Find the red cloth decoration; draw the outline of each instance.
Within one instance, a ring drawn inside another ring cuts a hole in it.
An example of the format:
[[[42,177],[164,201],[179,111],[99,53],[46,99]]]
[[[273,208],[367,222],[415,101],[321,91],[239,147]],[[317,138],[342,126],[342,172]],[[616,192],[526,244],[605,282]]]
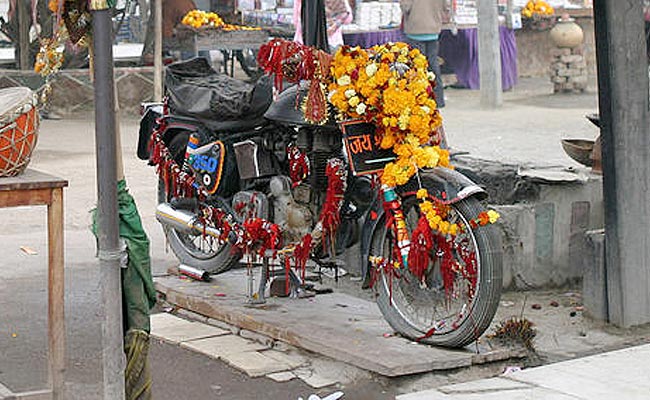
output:
[[[316,79],[312,79],[310,84],[308,93],[303,102],[302,107],[305,120],[313,124],[323,124],[328,120],[329,112],[325,91],[322,84]]]
[[[413,230],[410,242],[410,246],[408,256],[408,267],[413,275],[421,282],[423,281],[432,257],[432,251],[434,244],[434,237],[426,216],[422,215],[421,216],[415,229]]]
[[[294,260],[295,268],[301,270],[301,278],[304,282],[305,277],[306,263],[309,258],[311,250],[312,244],[312,237],[309,233],[303,237],[301,241],[294,250],[293,255]]]
[[[244,252],[249,254],[254,251],[263,258],[267,250],[279,250],[281,243],[281,236],[280,229],[278,225],[261,218],[249,218],[242,224],[241,229],[236,231],[237,235],[235,246],[239,248]]]
[[[453,293],[453,287],[456,276],[456,268],[457,262],[455,261],[452,249],[453,244],[453,240],[448,240],[444,235],[437,235],[437,251],[440,258],[440,268],[446,297],[450,298]]]
[[[320,225],[321,223],[324,240],[324,248],[330,249],[334,249],[336,231],[340,223],[340,210],[343,202],[346,185],[347,173],[343,161],[337,158],[329,159],[326,169],[326,175],[328,178],[328,185],[325,200],[323,204],[319,218]]]
[[[274,75],[275,88],[282,91],[282,83],[284,79],[293,83],[298,83],[303,80],[310,80],[309,92],[303,103],[303,111],[307,121],[320,124],[326,122],[328,115],[327,100],[323,86],[329,79],[329,68],[332,56],[324,51],[282,39],[274,39],[261,46],[258,55],[258,63],[265,72]]]
[[[287,152],[289,164],[289,173],[292,184],[292,188],[294,188],[302,183],[310,174],[310,163],[307,155],[303,152],[295,145],[289,145],[287,148]]]

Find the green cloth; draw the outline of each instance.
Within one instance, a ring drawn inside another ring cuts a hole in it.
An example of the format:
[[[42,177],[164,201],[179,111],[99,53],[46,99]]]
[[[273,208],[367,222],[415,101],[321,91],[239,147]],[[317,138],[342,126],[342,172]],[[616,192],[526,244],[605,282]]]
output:
[[[124,239],[126,243],[128,259],[127,268],[123,268],[121,276],[122,280],[123,312],[124,332],[135,329],[150,333],[149,312],[156,302],[156,294],[151,273],[149,245],[149,240],[144,230],[134,199],[128,192],[125,180],[120,180],[117,185],[118,193],[119,236]],[[96,210],[93,210],[93,222],[92,230],[97,238],[97,227]]]
[[[151,392],[152,382],[148,361],[149,344],[150,344],[149,336],[146,332],[138,330],[130,330],[125,334],[124,344],[127,361],[125,372],[125,388],[126,400],[150,400],[152,396]]]

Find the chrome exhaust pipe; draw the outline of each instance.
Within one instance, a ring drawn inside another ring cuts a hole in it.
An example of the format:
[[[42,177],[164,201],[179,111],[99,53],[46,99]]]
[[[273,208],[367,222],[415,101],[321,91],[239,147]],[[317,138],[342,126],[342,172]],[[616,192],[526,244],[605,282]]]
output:
[[[197,219],[195,214],[185,210],[174,209],[172,206],[167,203],[160,203],[156,209],[156,219],[163,225],[171,227],[180,232],[196,234],[204,234],[209,235],[219,239],[221,235],[221,231],[211,226],[206,226]]]

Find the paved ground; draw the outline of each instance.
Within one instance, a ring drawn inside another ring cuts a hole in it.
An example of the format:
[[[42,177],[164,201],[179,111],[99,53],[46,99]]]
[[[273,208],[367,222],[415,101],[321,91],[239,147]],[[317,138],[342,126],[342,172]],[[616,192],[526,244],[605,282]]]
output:
[[[98,274],[94,240],[89,232],[89,211],[95,203],[96,193],[93,125],[91,115],[81,119],[43,122],[32,167],[62,176],[71,181],[65,195],[66,219],[66,304],[68,364],[66,379],[70,399],[96,399],[101,372],[99,359]],[[451,145],[481,157],[500,160],[578,166],[561,152],[559,137],[594,137],[598,131],[583,117],[596,109],[595,95],[554,96],[549,93],[549,86],[544,80],[524,80],[516,90],[505,94],[505,106],[497,111],[479,110],[477,91],[447,90],[448,106],[443,112]],[[2,252],[0,270],[0,381],[15,392],[43,387],[45,380],[46,272],[45,209],[20,208],[0,211]],[[155,343],[152,352],[156,393],[163,398],[209,398],[210,386],[220,386],[224,389],[214,395],[241,399],[257,397],[269,385],[283,388],[275,398],[295,398],[308,395],[307,387],[297,382],[274,385],[266,378],[248,378],[222,364],[173,345]],[[592,324],[547,307],[548,299],[562,297],[565,291],[548,294],[528,294],[528,304],[538,302],[544,305],[543,310],[533,312],[526,306],[526,315],[535,317],[540,331],[540,345],[550,361],[604,349],[607,345],[618,347],[647,338],[647,331],[625,331],[597,327]],[[151,237],[154,274],[162,274],[175,263],[174,257],[166,251],[162,233],[153,216],[156,178],[153,169],[134,157],[137,134],[137,120],[122,122],[122,135],[127,179],[141,211],[145,227]],[[392,387],[400,392],[408,392],[495,375],[501,372],[503,364],[480,369],[456,372],[443,376],[417,376],[398,382],[387,382],[362,374],[346,383],[345,390],[359,390]],[[514,293],[505,295],[500,313],[519,315],[525,295]],[[37,255],[29,255],[20,250],[21,245],[36,250]],[[372,395],[353,398],[378,398]]]
[[[507,373],[499,377],[440,387],[435,389],[398,396],[396,400],[472,400],[476,399],[489,400],[521,400],[532,399],[575,400],[608,400],[615,398],[630,400],[644,400],[650,398],[650,383],[647,378],[650,374],[650,344],[626,349],[519,371]]]

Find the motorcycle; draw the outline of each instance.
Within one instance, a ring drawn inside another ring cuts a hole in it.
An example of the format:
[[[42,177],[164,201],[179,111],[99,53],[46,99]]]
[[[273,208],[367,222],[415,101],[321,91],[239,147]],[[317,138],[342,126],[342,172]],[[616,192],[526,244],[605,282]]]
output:
[[[139,137],[138,156],[157,166],[160,175],[156,216],[163,227],[170,247],[181,263],[217,274],[235,266],[244,254],[260,256],[265,260],[257,298],[263,299],[269,273],[268,258],[280,258],[287,272],[287,290],[295,294],[305,286],[304,269],[308,258],[321,267],[338,266],[337,256],[350,255],[360,260],[363,287],[376,289],[377,304],[389,324],[403,336],[423,343],[452,347],[462,347],[476,340],[488,327],[497,309],[502,285],[502,249],[499,235],[494,226],[478,222],[484,219],[486,210],[482,202],[488,196],[483,189],[455,170],[439,167],[424,171],[404,185],[391,189],[381,188],[374,173],[364,173],[363,161],[370,165],[377,160],[377,153],[360,160],[356,151],[373,142],[359,142],[359,134],[350,139],[350,132],[373,132],[367,124],[339,124],[331,117],[323,124],[309,123],[298,106],[307,94],[307,87],[299,83],[287,88],[274,99],[270,80],[265,76],[253,84],[245,84],[215,73],[200,58],[168,66],[166,82],[168,97],[164,103],[144,104]],[[447,221],[459,227],[456,235],[434,234],[418,244],[425,254],[420,272],[414,271],[403,247],[405,236],[418,229],[421,212],[420,188],[427,189],[427,198],[444,213]],[[294,268],[302,269],[302,274],[292,272]]]

